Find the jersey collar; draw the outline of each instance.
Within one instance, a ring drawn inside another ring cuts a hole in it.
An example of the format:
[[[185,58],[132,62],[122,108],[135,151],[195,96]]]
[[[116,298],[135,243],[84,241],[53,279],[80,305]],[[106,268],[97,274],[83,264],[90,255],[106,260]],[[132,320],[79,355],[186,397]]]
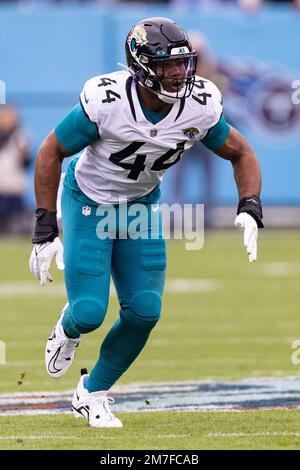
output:
[[[150,126],[154,126],[145,116],[140,103],[137,93],[136,84],[131,76],[126,80],[126,91],[127,97],[130,107],[133,118],[137,123],[142,124],[147,124]],[[175,103],[169,113],[159,123],[155,124],[155,127],[163,126],[167,124],[168,125],[175,121],[179,118],[183,111],[185,104],[185,98]]]

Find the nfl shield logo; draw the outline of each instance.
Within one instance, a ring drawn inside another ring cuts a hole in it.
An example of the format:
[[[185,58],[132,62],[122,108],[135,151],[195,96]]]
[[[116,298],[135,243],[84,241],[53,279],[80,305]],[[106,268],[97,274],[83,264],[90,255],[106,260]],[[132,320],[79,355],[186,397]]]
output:
[[[152,137],[156,137],[157,135],[157,131],[158,133],[157,129],[151,129],[150,132],[150,136]]]
[[[91,207],[87,206],[83,206],[82,209],[82,214],[85,216],[90,216],[91,214]]]

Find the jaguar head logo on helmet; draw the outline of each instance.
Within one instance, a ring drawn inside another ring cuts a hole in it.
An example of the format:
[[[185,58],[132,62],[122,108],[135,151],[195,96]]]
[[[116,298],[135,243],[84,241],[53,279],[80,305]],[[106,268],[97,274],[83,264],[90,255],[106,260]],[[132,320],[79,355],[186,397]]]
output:
[[[155,93],[161,100],[167,103],[172,104],[178,100],[190,96],[192,91],[195,79],[197,60],[197,53],[193,50],[189,39],[185,31],[172,20],[167,18],[159,17],[145,19],[141,21],[131,30],[127,37],[125,45],[127,63],[129,71],[140,85]]]

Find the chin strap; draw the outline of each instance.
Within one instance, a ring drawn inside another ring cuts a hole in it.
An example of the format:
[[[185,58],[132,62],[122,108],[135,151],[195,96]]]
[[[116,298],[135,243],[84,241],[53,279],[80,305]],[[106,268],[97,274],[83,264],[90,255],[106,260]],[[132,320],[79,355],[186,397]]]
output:
[[[183,99],[185,94],[185,90],[184,88],[177,93],[175,92],[169,92],[164,89],[162,85],[161,86],[161,87],[163,94],[157,92],[158,97],[164,102],[169,104],[173,104],[177,102],[179,100]]]
[[[179,97],[175,98],[174,96],[174,98],[170,96],[171,97],[164,95],[160,95],[162,94],[157,93],[157,95],[161,101],[162,101],[168,104],[175,104],[178,100],[182,99]]]

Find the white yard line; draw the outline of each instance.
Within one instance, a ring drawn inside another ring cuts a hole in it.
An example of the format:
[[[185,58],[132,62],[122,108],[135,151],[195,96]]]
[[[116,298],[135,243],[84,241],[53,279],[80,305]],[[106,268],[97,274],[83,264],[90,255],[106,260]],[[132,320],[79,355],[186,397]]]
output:
[[[218,344],[237,345],[250,345],[254,344],[277,345],[282,345],[286,344],[290,345],[295,338],[293,337],[238,337],[235,336],[231,337],[227,337],[217,338]],[[216,341],[216,337],[207,338],[199,336],[198,338],[180,338],[180,345],[200,346],[204,344],[210,345]],[[178,345],[178,338],[167,338],[162,339],[153,339],[152,344],[157,347],[165,347],[168,345]],[[24,345],[20,345],[20,350],[23,346],[24,349]],[[18,346],[15,348],[18,349]]]
[[[0,297],[12,297],[49,296],[53,297],[59,295],[66,296],[65,284],[61,283],[57,283],[49,284],[43,287],[39,285],[38,281],[34,282],[5,282],[0,284]],[[165,292],[182,294],[191,293],[208,292],[215,291],[219,286],[219,282],[213,279],[171,279],[166,282]],[[115,287],[111,284],[110,296],[115,298],[116,294]]]
[[[53,439],[62,440],[68,440],[81,439],[80,437],[72,435],[66,436],[54,435],[56,436],[50,435],[12,435],[8,436],[0,436],[0,441],[8,441],[12,440],[14,441],[19,440],[23,441],[30,440],[49,440]],[[164,435],[159,433],[156,437],[159,439],[173,439],[189,437],[191,436],[188,434],[183,434],[179,435],[173,434],[168,434]],[[116,437],[110,436],[97,436],[97,440],[102,439],[110,439],[108,440],[120,439],[120,436]]]
[[[203,357],[197,357],[193,358],[193,364],[214,364],[218,363],[227,364],[241,364],[241,359],[237,357],[222,357],[222,360],[218,357],[209,358]],[[176,364],[186,364],[186,359],[184,356],[183,358],[169,359],[144,359],[142,363],[146,366],[158,366],[162,365],[169,366],[176,366]],[[17,360],[15,361],[7,361],[5,365],[1,365],[0,368],[9,367],[17,367],[40,366],[44,365],[44,360]],[[243,358],[243,363],[252,363],[254,359],[250,358]],[[275,370],[274,373],[275,375],[285,371],[279,371]],[[267,373],[271,374],[274,372],[272,370],[268,371],[267,369]],[[263,371],[256,371],[261,375]],[[201,346],[201,341],[199,341],[199,346]]]
[[[66,292],[65,287],[63,283],[55,283],[55,282],[51,285],[47,285],[43,287],[39,285],[38,281],[34,282],[5,282],[1,283],[0,288],[0,297],[27,297],[40,295],[41,296],[55,296],[60,295],[65,296]]]
[[[30,440],[48,440],[55,439],[60,440],[62,439],[67,440],[80,439],[79,437],[71,435],[67,436],[55,435],[56,436],[50,435],[19,435],[21,436],[16,435],[12,435],[10,436],[0,436],[0,440],[2,441],[11,440],[19,440],[23,441]]]
[[[300,263],[294,262],[272,262],[268,263],[262,264],[261,269],[264,275],[268,277],[293,277],[300,276]]]
[[[286,432],[282,431],[284,432],[270,432],[250,433],[223,433],[219,432],[206,434],[205,438],[206,437],[212,438],[227,437],[268,437],[281,436],[296,437],[300,437],[300,433],[298,432]]]
[[[219,286],[219,282],[213,279],[171,279],[166,281],[166,292],[175,293],[180,293],[184,294],[187,293],[208,292],[217,290]]]
[[[37,365],[41,366],[45,363],[44,362],[43,360],[24,360],[22,361],[7,361],[5,365],[5,367],[23,367],[33,365]]]

